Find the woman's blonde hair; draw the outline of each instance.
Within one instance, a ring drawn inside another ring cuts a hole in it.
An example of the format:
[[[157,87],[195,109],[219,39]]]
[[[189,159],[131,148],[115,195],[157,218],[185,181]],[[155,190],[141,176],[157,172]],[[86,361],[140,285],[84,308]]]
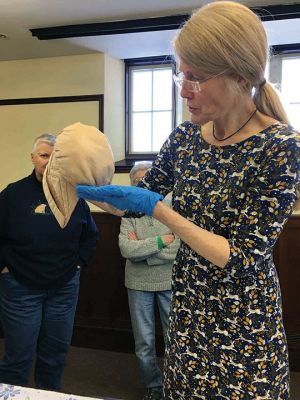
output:
[[[287,124],[288,118],[278,95],[273,86],[265,81],[264,74],[269,54],[267,36],[264,28],[258,16],[245,6],[231,1],[219,1],[207,5],[195,12],[178,33],[174,41],[174,47],[176,56],[187,65],[200,70],[210,75],[216,75],[224,70],[228,74],[242,77],[248,82],[249,90],[253,90],[253,99],[259,111]]]

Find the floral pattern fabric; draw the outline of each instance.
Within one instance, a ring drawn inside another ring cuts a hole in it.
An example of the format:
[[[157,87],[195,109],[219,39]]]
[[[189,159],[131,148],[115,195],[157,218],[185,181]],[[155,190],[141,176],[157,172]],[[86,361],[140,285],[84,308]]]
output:
[[[172,207],[180,214],[198,226],[228,239],[230,247],[230,258],[224,269],[217,267],[182,243],[173,268],[173,294],[165,362],[165,400],[212,399],[216,400],[259,399],[285,400],[289,398],[289,374],[287,344],[282,320],[281,297],[278,279],[272,256],[273,247],[287,219],[292,212],[300,170],[300,138],[298,133],[287,125],[276,123],[263,131],[239,143],[225,146],[211,145],[204,141],[198,126],[186,122],[175,129],[163,146],[152,168],[144,179],[143,186],[164,195],[173,190]]]
[[[96,398],[86,397],[74,395],[60,393],[51,391],[41,390],[24,387],[17,386],[0,383],[0,400],[97,400]]]

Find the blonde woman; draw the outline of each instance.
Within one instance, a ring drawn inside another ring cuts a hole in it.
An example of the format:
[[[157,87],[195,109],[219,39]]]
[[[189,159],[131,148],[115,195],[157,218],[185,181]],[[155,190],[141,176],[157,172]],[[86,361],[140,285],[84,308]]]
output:
[[[281,298],[278,279],[272,257],[273,247],[296,201],[296,186],[299,182],[300,158],[300,136],[288,123],[287,117],[276,93],[264,76],[268,53],[268,45],[265,31],[259,18],[246,7],[238,3],[218,1],[207,5],[197,11],[183,27],[175,39],[174,46],[180,72],[174,77],[191,114],[191,122],[185,122],[173,131],[138,188],[119,187],[79,188],[79,195],[102,202],[99,206],[116,213],[116,209],[147,213],[168,226],[182,241],[173,270],[173,290],[164,375],[164,395],[167,400],[183,399],[272,399],[280,400],[289,398],[289,374],[287,345],[282,319]],[[173,210],[169,209],[159,200],[173,189]]]
[[[119,237],[119,245],[121,253],[126,259],[125,276],[125,284],[128,295],[128,301],[135,344],[135,353],[138,359],[143,385],[146,390],[142,400],[162,400],[162,374],[157,359],[155,337],[156,328],[154,308],[156,303],[158,309],[162,330],[165,338],[167,333],[171,294],[171,284],[172,268],[179,245],[179,239],[175,237],[169,229],[158,221],[146,215],[140,218],[122,218]],[[130,172],[131,185],[135,186],[140,182],[152,164],[148,162],[141,162],[134,165]]]

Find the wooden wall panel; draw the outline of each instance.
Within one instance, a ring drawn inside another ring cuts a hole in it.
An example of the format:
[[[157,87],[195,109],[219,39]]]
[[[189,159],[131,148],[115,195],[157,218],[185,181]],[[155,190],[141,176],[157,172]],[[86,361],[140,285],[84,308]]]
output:
[[[291,370],[300,371],[300,217],[294,216],[289,220],[282,233],[276,247],[277,255],[277,266],[282,294],[283,311],[284,323],[288,341],[290,358]]]

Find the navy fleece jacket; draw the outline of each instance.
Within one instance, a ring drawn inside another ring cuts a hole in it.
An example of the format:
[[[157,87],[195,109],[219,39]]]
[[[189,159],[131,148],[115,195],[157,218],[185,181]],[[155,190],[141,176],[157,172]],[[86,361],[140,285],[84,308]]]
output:
[[[0,194],[0,272],[6,266],[15,279],[29,287],[39,289],[46,289],[57,288],[69,280],[75,273],[79,266],[83,267],[87,265],[95,251],[98,231],[87,204],[83,199],[79,200],[68,224],[64,229],[60,228],[47,203],[42,187],[42,183],[38,181],[34,171],[31,175],[9,185]]]

